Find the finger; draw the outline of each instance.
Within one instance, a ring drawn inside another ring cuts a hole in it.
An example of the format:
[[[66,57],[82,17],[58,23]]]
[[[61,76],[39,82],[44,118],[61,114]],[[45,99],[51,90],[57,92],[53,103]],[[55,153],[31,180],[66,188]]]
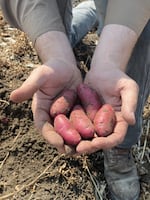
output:
[[[65,153],[64,144],[63,138],[57,133],[55,131],[53,126],[52,125],[52,119],[51,121],[50,116],[48,110],[49,112],[49,107],[51,103],[51,101],[48,101],[44,102],[44,104],[38,100],[38,103],[36,98],[34,98],[32,102],[32,109],[35,126],[43,136],[48,142],[51,146],[53,146],[58,149],[59,152],[61,153]]]
[[[50,118],[49,113],[47,113],[43,107],[38,107],[34,100],[34,102],[32,102],[32,108],[35,125],[37,128],[42,134],[44,138],[50,145],[54,147],[61,153],[68,154],[66,155],[71,155],[75,154],[75,148],[73,148],[69,146],[64,144],[64,141],[62,137],[56,132],[55,131]],[[45,104],[44,104],[48,109],[48,105],[46,105],[46,101]],[[49,103],[47,101],[47,104],[51,104]]]
[[[49,122],[45,122],[42,129],[42,134],[43,136],[51,146],[55,147],[59,152],[60,153],[62,153],[68,155],[74,155],[76,152],[75,148],[64,144],[64,141],[62,137],[56,132],[55,131],[53,127]]]
[[[83,154],[89,154],[95,152],[95,148],[94,150],[93,147],[92,141],[84,140],[83,140],[77,145],[76,150],[76,151],[78,155]]]
[[[42,67],[37,67],[37,68],[33,70],[29,77],[27,79],[22,85],[22,86],[18,88],[11,93],[10,98],[11,100],[17,103],[24,101],[31,98],[36,91],[41,87],[46,80],[46,75],[45,77],[46,72],[46,68]]]
[[[119,111],[118,113],[116,113],[117,122],[115,127],[113,133],[106,137],[98,137],[94,139],[93,140],[92,142],[94,147],[97,149],[99,146],[102,149],[107,149],[112,148],[116,146],[117,146],[122,143],[124,139],[127,132],[128,124],[124,119]]]
[[[132,125],[135,124],[135,114],[134,114],[136,109],[138,97],[138,86],[135,84],[133,84],[132,87],[130,87],[128,86],[121,91],[122,106],[121,109],[124,119],[130,124]]]
[[[120,112],[119,112],[115,115],[117,115],[117,123],[115,127],[114,132],[110,135],[106,137],[97,137],[95,138],[91,141],[84,141],[80,142],[76,149],[78,153],[82,154],[83,153],[92,153],[97,151],[101,149],[108,149],[117,146],[117,145],[122,143],[126,134],[128,126],[127,122],[122,117]]]
[[[53,127],[49,122],[45,122],[43,125],[42,130],[42,134],[43,136],[51,146],[55,147],[60,153],[65,153],[64,142],[61,136],[55,132]]]

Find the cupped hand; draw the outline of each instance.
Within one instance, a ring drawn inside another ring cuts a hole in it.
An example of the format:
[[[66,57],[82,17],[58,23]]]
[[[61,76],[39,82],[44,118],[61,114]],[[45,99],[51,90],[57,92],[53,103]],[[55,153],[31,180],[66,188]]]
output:
[[[44,138],[61,153],[66,153],[66,151],[72,151],[72,149],[64,144],[64,141],[61,136],[54,131],[52,124],[52,120],[49,113],[50,107],[54,100],[56,96],[61,94],[65,89],[76,89],[77,86],[82,80],[80,72],[77,67],[73,65],[69,65],[69,64],[60,60],[56,60],[39,66],[34,69],[26,81],[18,88],[11,93],[10,99],[15,102],[20,102],[24,101],[33,97],[32,104],[32,109],[34,120],[35,125],[37,129],[41,132]]]
[[[86,153],[92,153],[101,149],[108,149],[117,146],[117,145],[122,143],[125,137],[129,123],[131,125],[135,123],[135,118],[134,113],[136,108],[138,95],[138,87],[135,81],[133,80],[129,77],[123,72],[119,69],[116,69],[112,68],[112,69],[100,71],[102,70],[100,68],[99,71],[95,71],[91,69],[87,74],[85,78],[85,83],[89,85],[92,88],[97,91],[97,92],[102,99],[103,103],[107,103],[112,105],[114,108],[116,112],[116,125],[112,134],[106,137],[96,137],[92,139],[94,140],[88,141],[84,141],[80,142],[76,149],[79,154]]]

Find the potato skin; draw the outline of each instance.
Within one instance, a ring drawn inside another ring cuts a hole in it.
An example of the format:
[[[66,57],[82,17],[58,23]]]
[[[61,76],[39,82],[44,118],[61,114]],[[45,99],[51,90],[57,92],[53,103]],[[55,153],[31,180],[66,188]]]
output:
[[[54,120],[54,128],[57,133],[61,135],[64,140],[66,144],[73,146],[75,146],[81,141],[81,137],[79,133],[75,129],[68,118],[63,114],[60,114],[56,116]]]
[[[72,123],[75,129],[78,131],[82,138],[86,139],[90,139],[93,138],[95,130],[94,131],[94,127],[90,119],[89,119],[84,111],[84,109],[79,105],[75,105],[73,109],[70,114],[70,120]]]
[[[87,115],[91,121],[93,121],[96,114],[99,109],[102,105],[101,101],[97,93],[86,84],[82,83],[77,87],[77,93],[80,99],[84,109]]]
[[[116,119],[115,112],[112,106],[108,104],[104,104],[99,110],[96,114],[94,120],[94,124],[95,130],[98,136],[107,136],[113,132],[114,127],[116,123]]]
[[[55,117],[59,114],[63,114],[67,115],[70,111],[75,103],[77,96],[76,92],[74,90],[68,89],[64,91],[62,95],[55,100],[51,106],[50,111],[50,116],[54,118]]]

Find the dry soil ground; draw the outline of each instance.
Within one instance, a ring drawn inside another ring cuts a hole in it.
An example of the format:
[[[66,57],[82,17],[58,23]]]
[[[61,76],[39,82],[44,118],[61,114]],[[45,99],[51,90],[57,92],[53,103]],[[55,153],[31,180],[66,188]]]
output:
[[[51,147],[44,140],[41,135],[38,134],[33,124],[31,108],[31,100],[18,104],[12,103],[9,99],[10,92],[21,84],[26,79],[33,68],[34,64],[39,64],[40,62],[37,55],[27,37],[21,32],[9,26],[4,19],[0,11],[0,200],[4,199],[13,200],[94,200],[94,190],[99,187],[99,195],[105,200],[109,200],[107,186],[103,174],[103,156],[102,152],[95,153],[89,156],[67,157],[63,155],[59,155],[55,149]],[[149,155],[150,151],[149,141],[150,109],[150,100],[146,104],[143,114],[143,135],[139,143],[134,150],[135,159],[137,164],[141,183],[141,200],[146,200],[150,199],[150,159]],[[84,74],[89,65],[93,51],[95,47],[96,37],[94,33],[90,33],[87,37],[84,38],[83,43],[79,44],[75,51],[76,56],[81,70]],[[100,181],[100,185],[97,184],[96,175]]]

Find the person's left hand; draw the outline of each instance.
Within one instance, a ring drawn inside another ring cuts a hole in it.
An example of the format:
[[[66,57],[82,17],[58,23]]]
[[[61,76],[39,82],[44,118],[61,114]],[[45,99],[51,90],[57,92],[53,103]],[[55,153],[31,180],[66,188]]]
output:
[[[109,149],[118,145],[123,142],[125,136],[127,131],[128,125],[128,124],[122,116],[121,112],[116,112],[116,125],[113,131],[113,133],[105,137],[99,137],[97,136],[95,137],[91,140],[82,140],[78,145],[76,149],[77,154],[90,154],[95,152],[99,150]]]
[[[90,141],[86,140],[81,141],[77,147],[76,150],[78,154],[89,154],[97,151],[103,149],[109,149],[118,145],[122,143],[124,139],[127,132],[128,124],[132,124],[132,126],[135,122],[134,112],[136,108],[137,99],[138,95],[138,87],[134,80],[133,80],[120,70],[116,68],[117,69],[112,69],[100,71],[100,67],[97,71],[90,70],[87,74],[85,79],[85,83],[89,85],[89,87],[90,87],[97,91],[98,95],[102,97],[104,102],[112,105],[116,112],[116,125],[114,129],[113,133],[106,137],[96,137],[94,138]]]

